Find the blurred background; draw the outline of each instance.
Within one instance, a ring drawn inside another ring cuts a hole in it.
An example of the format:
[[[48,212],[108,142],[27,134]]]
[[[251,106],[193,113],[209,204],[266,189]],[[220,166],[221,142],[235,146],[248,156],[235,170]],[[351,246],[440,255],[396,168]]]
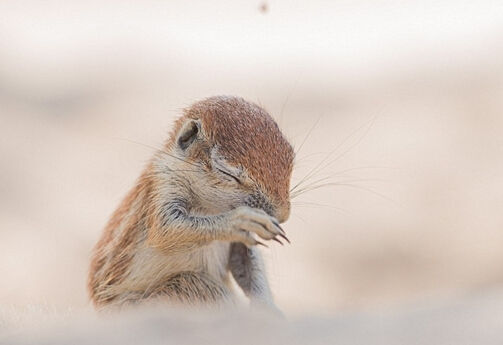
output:
[[[269,274],[278,305],[288,315],[328,315],[346,311],[386,309],[433,301],[453,299],[503,289],[503,5],[501,1],[434,0],[236,1],[0,1],[0,308],[22,309],[37,306],[59,310],[90,309],[85,287],[90,253],[111,213],[133,184],[156,147],[162,145],[177,114],[197,99],[220,94],[238,95],[264,106],[275,118],[298,151],[292,186],[301,181],[308,191],[294,198],[291,218],[284,226],[293,244],[265,250]]]

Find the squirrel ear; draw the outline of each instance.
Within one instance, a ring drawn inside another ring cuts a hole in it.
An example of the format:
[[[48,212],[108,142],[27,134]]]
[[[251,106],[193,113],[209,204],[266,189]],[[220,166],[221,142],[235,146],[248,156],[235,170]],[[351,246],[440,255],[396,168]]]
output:
[[[177,140],[178,145],[182,150],[186,150],[192,143],[197,137],[197,135],[200,129],[200,125],[199,121],[193,120],[191,120],[185,124],[184,125],[180,131],[180,133]]]

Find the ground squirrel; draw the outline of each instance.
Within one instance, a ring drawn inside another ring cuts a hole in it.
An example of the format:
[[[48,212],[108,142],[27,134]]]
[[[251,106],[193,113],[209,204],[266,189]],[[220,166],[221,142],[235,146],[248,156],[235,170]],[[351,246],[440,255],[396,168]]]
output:
[[[163,148],[154,155],[135,185],[112,216],[95,248],[91,264],[88,283],[91,298],[96,306],[117,305],[157,297],[184,303],[205,303],[232,300],[234,295],[230,278],[230,273],[252,303],[275,307],[257,246],[263,240],[287,239],[279,224],[288,218],[290,211],[289,188],[294,156],[293,150],[270,115],[262,108],[237,97],[219,96],[202,100],[189,107],[175,123],[174,128]]]

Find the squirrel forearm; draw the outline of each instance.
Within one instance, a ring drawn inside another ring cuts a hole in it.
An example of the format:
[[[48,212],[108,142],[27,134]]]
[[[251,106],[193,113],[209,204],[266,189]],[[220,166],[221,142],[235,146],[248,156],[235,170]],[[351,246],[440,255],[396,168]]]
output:
[[[244,293],[249,297],[252,303],[264,304],[266,305],[273,304],[273,299],[268,282],[262,257],[258,249],[256,248],[248,248],[240,243],[232,243],[230,253],[229,266],[230,270],[239,286],[243,289]]]
[[[207,244],[214,240],[221,240],[225,239],[225,214],[202,216],[190,215],[184,207],[176,203],[168,205],[163,211],[158,212],[156,224],[149,231],[149,242],[155,246],[160,247],[166,250],[177,250],[195,247]]]

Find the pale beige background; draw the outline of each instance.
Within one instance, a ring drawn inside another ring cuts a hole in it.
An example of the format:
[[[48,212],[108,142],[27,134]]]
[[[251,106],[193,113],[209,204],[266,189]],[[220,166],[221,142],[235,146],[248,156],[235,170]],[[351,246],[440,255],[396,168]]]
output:
[[[236,94],[261,104],[274,116],[297,149],[312,129],[298,153],[294,184],[326,157],[332,163],[316,176],[349,186],[330,186],[296,197],[290,220],[284,225],[293,245],[265,250],[273,289],[279,305],[287,315],[333,314],[343,311],[384,309],[416,303],[455,298],[502,287],[503,269],[503,5],[497,1],[318,1],[269,1],[267,13],[261,13],[258,1],[48,1],[1,1],[0,12],[0,308],[18,310],[35,307],[76,311],[89,308],[85,285],[90,250],[111,213],[138,176],[154,147],[161,145],[180,109],[200,98],[217,94]]]

